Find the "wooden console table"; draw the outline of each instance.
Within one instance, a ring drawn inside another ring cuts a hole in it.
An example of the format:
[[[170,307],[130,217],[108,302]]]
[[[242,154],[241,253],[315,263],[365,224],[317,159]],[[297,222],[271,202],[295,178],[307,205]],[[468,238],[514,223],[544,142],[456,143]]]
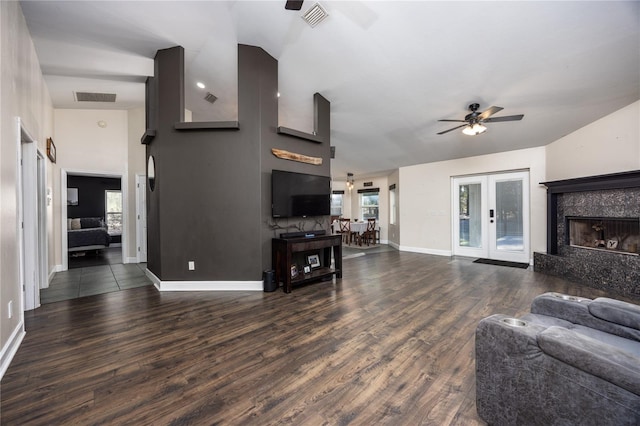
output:
[[[321,235],[323,236],[286,238],[276,238],[272,239],[272,261],[275,272],[275,277],[276,283],[282,282],[284,292],[289,293],[292,291],[292,285],[304,283],[309,281],[321,279],[335,274],[336,278],[342,278],[342,235]],[[294,253],[299,253],[306,257],[307,255],[320,254],[320,267],[314,268],[306,275],[299,264],[298,268],[298,274],[294,277],[291,276],[291,267],[294,262]],[[333,249],[334,267],[331,267],[331,253]]]

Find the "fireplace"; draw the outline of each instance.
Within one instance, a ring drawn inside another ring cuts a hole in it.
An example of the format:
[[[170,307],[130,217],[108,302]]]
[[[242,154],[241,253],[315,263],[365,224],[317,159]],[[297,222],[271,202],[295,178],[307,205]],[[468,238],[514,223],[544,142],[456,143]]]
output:
[[[638,255],[638,251],[640,234],[640,218],[621,218],[566,216],[565,218],[567,231],[565,243],[573,247],[593,249],[610,251],[616,253],[623,254]]]
[[[621,173],[542,183],[547,187],[547,253],[534,253],[534,271],[563,277],[592,287],[625,295],[640,297],[640,171]]]

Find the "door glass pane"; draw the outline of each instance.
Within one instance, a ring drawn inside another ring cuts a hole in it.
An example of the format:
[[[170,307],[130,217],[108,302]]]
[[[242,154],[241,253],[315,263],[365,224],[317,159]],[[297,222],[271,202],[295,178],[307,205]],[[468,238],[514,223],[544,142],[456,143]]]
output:
[[[521,180],[516,181],[510,181],[496,182],[496,249],[500,250],[517,251],[524,251],[523,234],[523,189]]]
[[[459,245],[463,247],[469,247],[480,248],[482,239],[481,212],[481,184],[468,184],[459,186]]]

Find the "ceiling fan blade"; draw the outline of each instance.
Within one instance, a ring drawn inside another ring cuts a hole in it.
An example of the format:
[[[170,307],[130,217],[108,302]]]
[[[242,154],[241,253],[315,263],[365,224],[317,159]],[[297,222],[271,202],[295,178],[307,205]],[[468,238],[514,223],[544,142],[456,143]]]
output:
[[[302,5],[304,0],[287,0],[285,5],[285,9],[290,10],[301,10]]]
[[[520,120],[525,116],[522,114],[518,115],[506,116],[488,118],[484,120],[481,121],[485,122],[497,122],[514,121],[518,121]]]
[[[483,120],[504,109],[504,108],[496,106],[491,106],[490,108],[481,113],[478,117],[479,120]]]
[[[467,126],[469,124],[464,124],[459,126],[440,132],[436,134],[441,135],[449,132],[460,128],[463,127]]]
[[[448,119],[440,119],[442,120],[438,120],[436,121],[443,122],[462,122],[466,123],[468,121],[464,120],[460,120]]]

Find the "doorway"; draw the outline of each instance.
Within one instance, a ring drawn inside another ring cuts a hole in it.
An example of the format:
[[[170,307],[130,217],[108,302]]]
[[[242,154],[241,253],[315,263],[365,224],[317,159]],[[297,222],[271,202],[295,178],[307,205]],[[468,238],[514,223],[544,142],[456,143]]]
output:
[[[455,255],[525,263],[530,263],[529,220],[529,171],[523,171],[453,178],[452,186],[453,214],[453,254]]]
[[[48,286],[47,259],[46,200],[45,189],[46,164],[43,154],[39,150],[35,141],[23,127],[20,120],[18,120],[19,147],[18,167],[19,171],[18,182],[18,212],[20,227],[19,237],[20,279],[22,288],[23,310],[32,310],[40,306],[39,290]]]
[[[61,225],[62,235],[67,235],[69,227],[68,226],[69,208],[74,206],[69,204],[66,188],[69,188],[69,182],[74,176],[78,178],[82,177],[98,179],[113,179],[119,181],[118,187],[121,192],[122,202],[121,204],[122,212],[117,212],[120,219],[120,224],[122,232],[115,241],[110,244],[110,247],[119,247],[120,259],[120,263],[126,263],[126,257],[125,252],[128,236],[124,230],[128,229],[127,218],[127,196],[125,176],[122,174],[115,174],[94,172],[76,171],[61,169],[61,186],[62,190],[61,209]],[[62,271],[67,271],[69,268],[69,250],[67,238],[62,238]],[[106,209],[101,207],[96,213],[91,213],[91,216],[100,216],[107,220]],[[106,196],[101,192],[97,196],[101,203],[106,203]],[[81,193],[85,191],[78,191],[78,197],[82,197]],[[87,214],[86,212],[76,214],[80,216]],[[84,202],[79,199],[78,205]]]

